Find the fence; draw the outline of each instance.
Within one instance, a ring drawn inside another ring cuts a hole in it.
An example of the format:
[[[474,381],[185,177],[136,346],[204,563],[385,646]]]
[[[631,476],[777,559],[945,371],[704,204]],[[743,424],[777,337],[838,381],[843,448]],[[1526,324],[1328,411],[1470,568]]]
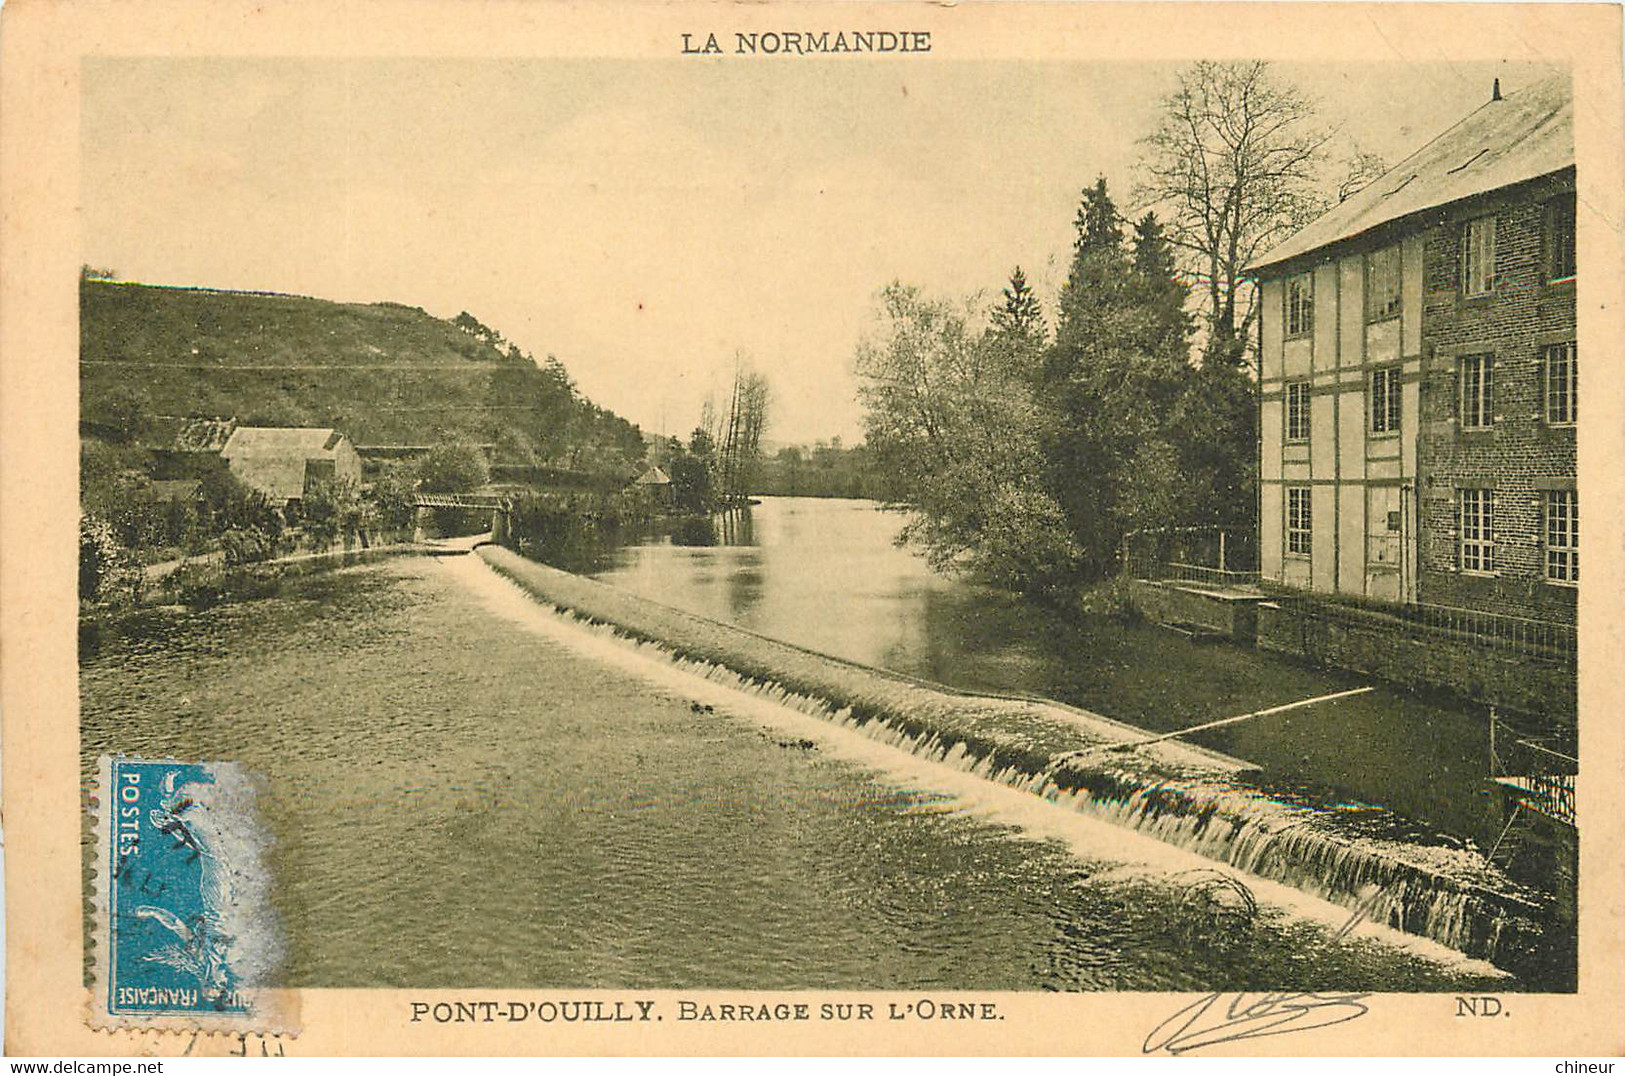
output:
[[[1539,659],[1573,669],[1577,661],[1577,626],[1498,613],[1427,604],[1358,603],[1346,597],[1288,592],[1271,595],[1278,603],[1293,606],[1295,611],[1329,620],[1370,625],[1376,617],[1399,622],[1395,626],[1426,638],[1461,640],[1491,650]]]
[[[1140,529],[1126,533],[1122,543],[1122,570],[1126,576],[1164,581],[1196,582],[1210,585],[1234,587],[1255,585],[1259,580],[1256,535],[1252,530],[1241,531],[1212,526]]]
[[[1503,785],[1516,790],[1517,800],[1523,806],[1571,826],[1576,824],[1575,786],[1578,762],[1571,743],[1552,734],[1540,735],[1526,734],[1504,720],[1492,708],[1490,716],[1489,745],[1491,778]]]

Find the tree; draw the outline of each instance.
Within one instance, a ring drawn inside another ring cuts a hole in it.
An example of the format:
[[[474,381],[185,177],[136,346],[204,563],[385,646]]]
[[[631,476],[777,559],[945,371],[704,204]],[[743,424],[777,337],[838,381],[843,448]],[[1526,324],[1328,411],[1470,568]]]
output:
[[[916,289],[895,282],[881,293],[880,328],[860,343],[855,362],[865,413],[866,442],[880,470],[894,479],[897,500],[912,511],[902,537],[922,548],[937,569],[966,568],[999,585],[1044,596],[1060,593],[1074,575],[1077,553],[1060,508],[1043,487],[1039,436],[1045,416],[1036,400],[1037,358],[1031,349],[1010,347],[1003,332],[979,329],[976,305],[927,298]]]
[[[1016,266],[1010,275],[1009,284],[1002,292],[1003,300],[991,316],[994,330],[1010,338],[1026,343],[1042,343],[1046,334],[1041,304],[1029,285],[1021,266]]]
[[[1341,203],[1387,172],[1387,165],[1380,155],[1362,151],[1357,146],[1343,162],[1344,174],[1337,187],[1337,201]]]
[[[149,427],[151,408],[150,399],[138,389],[120,385],[113,388],[102,399],[100,409],[109,432],[110,439],[118,443],[128,444],[139,440]]]
[[[325,550],[341,537],[348,538],[360,529],[362,509],[358,488],[353,480],[328,478],[313,482],[305,491],[302,500],[302,509],[306,530],[317,550]]]
[[[372,485],[372,499],[379,525],[390,530],[404,530],[413,524],[416,514],[416,495],[418,487],[418,478],[415,468],[399,463],[384,466]]]
[[[1173,273],[1174,254],[1155,215],[1147,214],[1134,226],[1132,243],[1126,242],[1121,221],[1103,179],[1082,193],[1072,267],[1060,298],[1061,322],[1044,364],[1044,400],[1053,413],[1043,445],[1046,482],[1078,547],[1082,575],[1101,576],[1114,564],[1124,532],[1137,527],[1168,524],[1186,504],[1179,467],[1179,441],[1167,425],[1190,381],[1188,291]]]
[[[486,484],[489,479],[489,470],[483,451],[477,447],[462,443],[448,443],[437,446],[420,459],[417,466],[420,488],[427,493],[457,494],[471,492]]]
[[[1191,279],[1200,282],[1201,310],[1207,337],[1204,359],[1238,365],[1246,360],[1257,313],[1256,295],[1245,271],[1250,262],[1319,214],[1326,204],[1317,190],[1318,169],[1331,133],[1317,123],[1312,101],[1294,86],[1276,79],[1266,62],[1202,62],[1181,71],[1175,91],[1164,100],[1162,119],[1143,141],[1142,180],[1135,193],[1138,201],[1165,209],[1170,239]]]

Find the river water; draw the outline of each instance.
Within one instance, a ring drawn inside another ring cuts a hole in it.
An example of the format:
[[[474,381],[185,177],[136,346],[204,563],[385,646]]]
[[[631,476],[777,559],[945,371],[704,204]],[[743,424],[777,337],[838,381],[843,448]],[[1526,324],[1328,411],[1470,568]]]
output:
[[[1372,683],[1366,679],[1227,644],[1197,643],[1153,625],[1126,624],[1109,617],[1062,617],[998,591],[932,572],[922,557],[895,544],[904,519],[867,501],[769,497],[747,515],[719,522],[715,546],[684,546],[662,535],[599,551],[592,575],[670,605],[845,658],[972,690],[1033,693],[1160,732]],[[1487,717],[1463,707],[1381,687],[1368,695],[1238,724],[1196,735],[1194,741],[1261,765],[1270,780],[1319,789],[1327,802],[1352,801],[1379,804],[1437,829],[1475,839],[1486,849],[1499,833],[1500,815],[1487,786]]]
[[[289,581],[280,596],[169,616],[140,630],[105,636],[81,657],[82,760],[87,787],[102,752],[242,761],[263,777],[274,899],[290,940],[285,980],[295,986],[488,986],[1053,989],[1058,990],[1303,988],[1466,990],[1508,984],[1437,946],[1367,925],[1339,938],[1346,911],[1256,879],[1257,918],[1236,919],[1233,904],[1208,899],[1211,865],[1175,848],[869,741],[861,735],[681,673],[547,613],[473,557],[402,559]],[[898,653],[927,652],[929,643],[900,622],[888,633],[857,607],[845,610],[857,630]],[[791,530],[797,505],[761,512],[762,537]],[[752,591],[742,561],[723,573],[742,596]],[[824,567],[851,581],[850,563],[832,548]],[[882,543],[867,553],[876,564],[897,555]]]

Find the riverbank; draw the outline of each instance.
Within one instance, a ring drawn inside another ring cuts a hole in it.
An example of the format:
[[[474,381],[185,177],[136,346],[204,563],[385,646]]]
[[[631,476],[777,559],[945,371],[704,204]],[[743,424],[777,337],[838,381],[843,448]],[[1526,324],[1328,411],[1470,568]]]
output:
[[[1545,961],[1550,900],[1514,884],[1476,852],[1395,819],[1380,806],[1316,804],[1285,789],[1248,782],[1212,754],[1164,744],[1130,754],[1107,749],[1135,735],[1117,722],[1040,702],[969,695],[819,654],[649,601],[627,592],[531,562],[506,550],[486,545],[479,555],[535,598],[639,644],[650,646],[703,676],[750,688],[871,736],[1194,850],[1205,856],[1351,906],[1372,900],[1370,887],[1376,884],[1378,920],[1520,970]]]
[[[139,602],[82,603],[78,620],[79,652],[82,660],[113,639],[130,634],[142,636],[162,631],[165,625],[187,614],[223,604],[272,597],[289,581],[311,575],[405,556],[463,554],[490,536],[477,536],[439,541],[406,541],[360,549],[341,549],[299,553],[245,565],[227,566],[221,558],[182,561],[155,576]]]

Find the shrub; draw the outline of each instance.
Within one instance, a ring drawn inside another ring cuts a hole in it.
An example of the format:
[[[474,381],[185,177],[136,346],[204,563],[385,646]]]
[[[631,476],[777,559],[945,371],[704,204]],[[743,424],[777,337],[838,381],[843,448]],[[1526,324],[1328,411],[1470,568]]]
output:
[[[254,563],[269,559],[275,551],[274,540],[268,535],[256,528],[232,528],[221,535],[221,545],[226,565],[233,566]]]
[[[105,601],[126,586],[132,586],[131,576],[142,574],[129,550],[119,545],[109,521],[86,513],[80,520],[78,589],[80,598],[87,601]]]
[[[471,445],[454,443],[441,445],[433,449],[418,461],[417,470],[422,490],[426,492],[451,494],[471,492],[486,484],[489,479],[489,470],[483,451]]]
[[[416,516],[415,497],[418,486],[418,476],[412,468],[398,463],[386,466],[379,474],[372,487],[372,501],[379,525],[388,530],[403,530],[412,526]]]
[[[353,481],[346,479],[324,479],[313,483],[306,489],[301,508],[304,524],[315,548],[325,549],[341,536],[348,537],[359,529],[361,521],[361,504],[357,487]]]

